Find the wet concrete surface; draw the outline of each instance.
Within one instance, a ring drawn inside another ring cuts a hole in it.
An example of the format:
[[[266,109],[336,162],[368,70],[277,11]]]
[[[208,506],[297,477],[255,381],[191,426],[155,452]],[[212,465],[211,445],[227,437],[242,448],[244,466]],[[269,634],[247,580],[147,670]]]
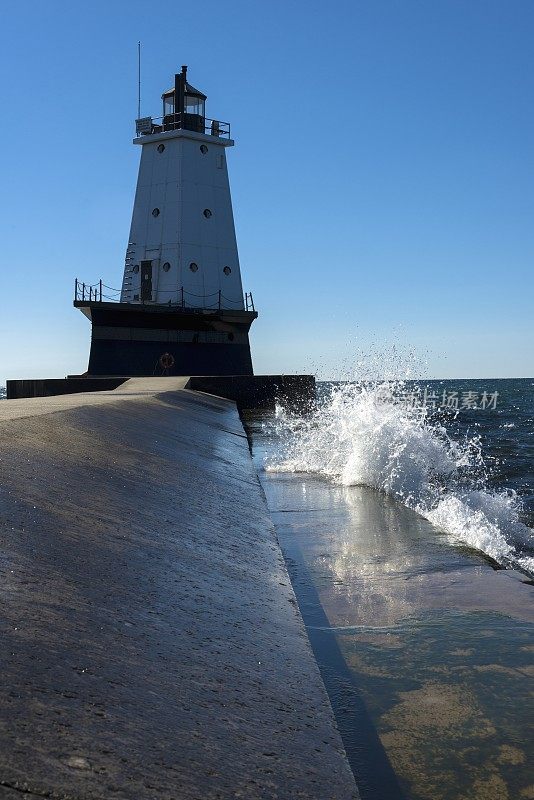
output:
[[[60,799],[133,798],[357,798],[357,791],[304,628],[235,406],[226,400],[182,390],[174,379],[139,379],[112,392],[5,402],[0,410],[1,586],[0,797],[36,796]]]

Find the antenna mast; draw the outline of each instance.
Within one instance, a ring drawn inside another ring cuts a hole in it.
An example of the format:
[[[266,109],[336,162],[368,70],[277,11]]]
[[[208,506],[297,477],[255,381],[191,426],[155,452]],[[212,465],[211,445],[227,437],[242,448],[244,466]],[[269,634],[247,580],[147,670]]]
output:
[[[141,43],[142,42],[138,41],[138,109],[137,118],[140,119],[141,115]]]

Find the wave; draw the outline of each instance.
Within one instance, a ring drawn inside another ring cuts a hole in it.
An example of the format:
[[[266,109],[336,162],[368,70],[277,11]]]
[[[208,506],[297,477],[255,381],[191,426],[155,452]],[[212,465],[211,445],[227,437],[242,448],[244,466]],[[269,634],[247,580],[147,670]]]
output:
[[[467,436],[461,441],[454,441],[441,420],[434,419],[427,409],[397,401],[404,391],[404,383],[353,383],[331,387],[325,398],[307,418],[294,416],[278,406],[274,425],[278,447],[266,457],[265,469],[269,471],[317,473],[345,486],[364,485],[383,491],[418,513],[449,534],[451,542],[476,548],[506,567],[518,567],[529,572],[534,571],[534,559],[530,554],[534,549],[534,532],[520,520],[521,502],[513,490],[494,491],[487,486],[487,472],[479,437]]]

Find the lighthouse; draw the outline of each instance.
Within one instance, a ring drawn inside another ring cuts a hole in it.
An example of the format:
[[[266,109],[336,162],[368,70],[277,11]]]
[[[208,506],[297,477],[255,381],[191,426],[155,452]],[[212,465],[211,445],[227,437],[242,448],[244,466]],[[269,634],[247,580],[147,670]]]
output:
[[[92,333],[88,375],[253,375],[248,334],[251,324],[257,316],[251,293],[243,293],[225,150],[234,145],[229,124],[206,116],[206,95],[189,83],[185,65],[174,79],[174,85],[162,94],[162,116],[137,118],[134,144],[142,149],[122,284],[118,295],[102,281],[89,285],[76,280],[74,304],[92,321]]]

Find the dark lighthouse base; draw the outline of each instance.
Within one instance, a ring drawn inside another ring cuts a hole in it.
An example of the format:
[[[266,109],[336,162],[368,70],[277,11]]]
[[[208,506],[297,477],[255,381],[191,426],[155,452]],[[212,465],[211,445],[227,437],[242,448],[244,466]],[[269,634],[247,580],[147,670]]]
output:
[[[235,401],[239,409],[272,408],[279,402],[297,412],[305,411],[312,407],[315,399],[315,381],[312,375],[253,375],[248,333],[251,324],[258,314],[253,311],[240,311],[179,308],[160,305],[140,305],[94,301],[75,301],[75,305],[92,321],[92,336],[88,371],[82,375],[71,375],[64,379],[7,380],[7,398],[11,399],[114,390],[133,377],[176,376],[183,380],[182,388],[210,393]]]
[[[257,312],[182,308],[163,305],[137,305],[125,303],[111,303],[75,301],[75,305],[92,321],[92,331],[88,375],[97,376],[211,375],[215,376],[236,375],[252,375],[253,371],[248,334],[251,323],[257,316]]]

